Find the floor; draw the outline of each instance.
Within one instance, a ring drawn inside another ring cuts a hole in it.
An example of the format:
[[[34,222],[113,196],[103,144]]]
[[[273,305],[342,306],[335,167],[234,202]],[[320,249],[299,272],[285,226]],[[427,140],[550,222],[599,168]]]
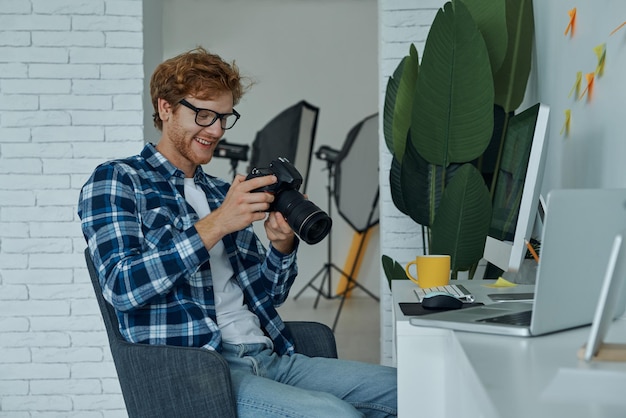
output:
[[[353,297],[346,299],[335,329],[335,336],[337,344],[339,359],[356,360],[380,365],[380,319],[379,302],[367,296]],[[314,295],[309,297],[304,294],[295,301],[291,296],[284,305],[279,308],[279,313],[284,320],[305,320],[321,322],[332,328],[340,302],[340,299],[330,299],[320,298],[316,309],[314,305],[316,301]]]

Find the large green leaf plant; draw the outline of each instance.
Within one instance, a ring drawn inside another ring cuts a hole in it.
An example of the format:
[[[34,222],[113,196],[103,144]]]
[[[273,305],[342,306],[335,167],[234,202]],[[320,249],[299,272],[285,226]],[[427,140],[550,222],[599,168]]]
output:
[[[452,0],[439,9],[427,37],[421,62],[414,44],[410,46],[409,55],[403,58],[388,81],[384,104],[383,127],[385,142],[393,157],[389,173],[392,200],[398,209],[427,229],[429,254],[450,254],[453,273],[469,270],[472,274],[483,253],[486,237],[490,227],[492,207],[488,179],[497,172],[508,120],[523,99],[530,69],[533,27],[532,0]],[[383,266],[387,275],[402,275],[398,265],[391,257],[383,255]]]

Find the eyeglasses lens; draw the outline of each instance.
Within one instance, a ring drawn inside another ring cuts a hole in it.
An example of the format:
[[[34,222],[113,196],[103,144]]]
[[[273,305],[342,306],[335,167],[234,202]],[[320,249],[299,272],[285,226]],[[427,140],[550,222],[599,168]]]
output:
[[[202,110],[197,112],[196,119],[196,123],[201,126],[210,126],[218,119],[218,115],[216,113],[209,110]],[[231,114],[229,115],[222,115],[220,118],[220,123],[223,129],[227,130],[233,127],[237,120],[237,115]]]

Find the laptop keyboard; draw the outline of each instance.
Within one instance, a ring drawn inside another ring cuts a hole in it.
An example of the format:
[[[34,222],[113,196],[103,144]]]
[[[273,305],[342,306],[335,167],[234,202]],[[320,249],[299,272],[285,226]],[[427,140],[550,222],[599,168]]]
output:
[[[529,326],[531,322],[532,312],[530,309],[529,311],[525,311],[488,318],[477,321],[478,322],[493,323],[510,325],[525,326]]]
[[[437,291],[449,293],[466,302],[474,302],[474,297],[464,286],[460,285],[447,285],[443,286],[427,288],[417,288],[414,290],[420,304],[427,293],[435,292]]]

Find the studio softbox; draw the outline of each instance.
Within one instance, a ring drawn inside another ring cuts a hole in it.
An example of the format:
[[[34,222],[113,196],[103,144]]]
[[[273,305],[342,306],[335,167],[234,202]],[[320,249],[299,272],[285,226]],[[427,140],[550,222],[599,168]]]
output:
[[[336,162],[334,181],[334,197],[339,214],[347,221],[354,230],[360,233],[364,232],[379,222],[379,207],[378,202],[379,188],[378,113],[364,118],[350,130],[343,145]]]
[[[306,193],[309,174],[311,157],[316,131],[319,110],[320,109],[303,100],[286,109],[279,114],[260,130],[253,141],[249,171],[253,168],[265,168],[274,160],[279,157],[285,157],[293,164],[303,177],[303,183],[300,192]]]

